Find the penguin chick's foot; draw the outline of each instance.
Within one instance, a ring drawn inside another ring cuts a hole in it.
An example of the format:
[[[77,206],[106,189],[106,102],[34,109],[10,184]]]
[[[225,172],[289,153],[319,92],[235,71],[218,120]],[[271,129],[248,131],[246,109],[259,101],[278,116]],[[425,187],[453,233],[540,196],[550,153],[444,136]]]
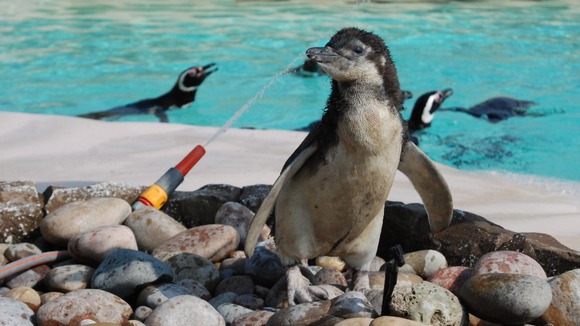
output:
[[[367,271],[355,270],[353,271],[352,286],[352,290],[357,292],[366,293],[370,288],[369,275]]]
[[[316,286],[312,286],[309,280],[301,274],[300,265],[294,265],[289,267],[288,268],[286,273],[287,281],[288,301],[289,305],[293,305],[308,302],[325,300],[329,299],[329,293],[324,289]]]

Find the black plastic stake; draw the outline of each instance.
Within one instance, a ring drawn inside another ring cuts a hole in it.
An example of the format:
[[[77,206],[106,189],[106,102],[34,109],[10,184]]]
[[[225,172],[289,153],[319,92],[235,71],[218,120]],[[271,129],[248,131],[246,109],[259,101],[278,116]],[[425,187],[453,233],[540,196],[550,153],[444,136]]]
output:
[[[398,268],[404,265],[405,263],[403,255],[404,253],[400,245],[395,245],[389,249],[389,254],[392,259],[386,263],[385,280],[381,313],[381,316],[385,316],[389,315],[389,307],[391,300],[393,291],[397,281]]]

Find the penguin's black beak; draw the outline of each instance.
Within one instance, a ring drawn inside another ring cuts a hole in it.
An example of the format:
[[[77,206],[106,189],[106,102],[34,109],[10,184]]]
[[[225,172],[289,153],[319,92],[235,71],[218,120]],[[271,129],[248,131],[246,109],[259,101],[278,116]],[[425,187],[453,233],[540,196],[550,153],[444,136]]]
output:
[[[445,89],[441,91],[442,95],[442,100],[441,102],[449,97],[453,94],[453,90],[450,88],[446,88],[448,89]]]
[[[306,52],[306,56],[310,59],[322,64],[327,63],[331,63],[336,59],[341,56],[336,53],[333,49],[327,46],[328,47],[317,47],[309,48]]]
[[[405,90],[401,90],[402,94],[403,100],[411,99],[413,96],[412,92]]]
[[[211,63],[202,67],[202,71],[205,76],[206,77],[210,75],[212,73],[218,70],[218,68],[215,63]]]

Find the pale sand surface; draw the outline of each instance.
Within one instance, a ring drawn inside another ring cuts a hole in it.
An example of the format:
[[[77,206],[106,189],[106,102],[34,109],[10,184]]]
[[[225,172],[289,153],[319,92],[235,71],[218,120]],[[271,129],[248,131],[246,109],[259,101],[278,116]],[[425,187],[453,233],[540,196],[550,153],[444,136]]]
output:
[[[219,128],[155,123],[104,122],[71,117],[0,112],[0,181],[32,180],[41,191],[49,185],[78,186],[105,181],[122,182],[137,185],[150,185],[171,167],[176,165],[196,144],[204,145]],[[534,177],[487,172],[467,172],[439,165],[452,191],[455,208],[478,214],[512,231],[548,233],[575,250],[580,250],[580,183],[559,181]],[[257,184],[273,184],[285,161],[306,135],[302,132],[229,129],[206,147],[207,153],[186,177],[178,190],[193,191],[207,184],[228,184],[240,187]],[[408,203],[421,201],[405,176],[399,173],[388,200]]]

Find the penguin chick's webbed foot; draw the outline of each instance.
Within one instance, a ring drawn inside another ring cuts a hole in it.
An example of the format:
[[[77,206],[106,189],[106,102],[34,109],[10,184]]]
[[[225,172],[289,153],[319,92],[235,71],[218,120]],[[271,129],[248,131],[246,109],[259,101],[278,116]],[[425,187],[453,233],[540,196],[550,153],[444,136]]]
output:
[[[295,264],[287,267],[286,275],[287,281],[288,301],[290,305],[315,301],[327,300],[330,299],[327,291],[320,287],[312,286],[310,279],[306,277],[301,273],[301,269],[299,265]]]

